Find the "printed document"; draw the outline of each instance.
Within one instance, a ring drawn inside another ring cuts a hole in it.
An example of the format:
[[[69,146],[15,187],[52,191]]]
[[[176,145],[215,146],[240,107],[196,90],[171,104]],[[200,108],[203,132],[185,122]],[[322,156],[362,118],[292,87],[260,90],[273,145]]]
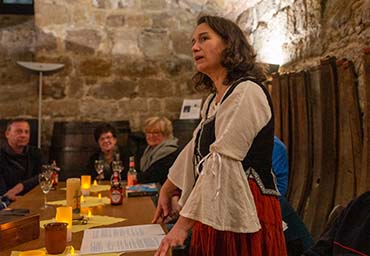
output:
[[[89,229],[85,230],[80,251],[81,256],[82,255],[103,253],[118,252],[148,251],[155,250],[159,247],[161,241],[165,235],[165,234],[162,228],[159,224],[149,224],[147,225],[141,225],[122,227]]]

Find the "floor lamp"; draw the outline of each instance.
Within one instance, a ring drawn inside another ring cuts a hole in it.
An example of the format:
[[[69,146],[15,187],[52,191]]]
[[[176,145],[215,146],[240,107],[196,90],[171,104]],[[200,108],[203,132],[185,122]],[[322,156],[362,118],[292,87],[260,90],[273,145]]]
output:
[[[17,61],[17,64],[24,68],[28,70],[35,71],[39,73],[39,78],[38,109],[38,148],[41,148],[41,140],[42,120],[42,81],[43,73],[46,72],[50,72],[58,70],[64,67],[64,64],[56,63],[45,63],[33,62]]]

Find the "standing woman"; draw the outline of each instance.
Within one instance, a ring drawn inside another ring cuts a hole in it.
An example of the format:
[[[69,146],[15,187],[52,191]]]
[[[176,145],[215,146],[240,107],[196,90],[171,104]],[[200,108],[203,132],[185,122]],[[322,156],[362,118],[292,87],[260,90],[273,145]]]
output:
[[[260,83],[265,79],[263,70],[255,61],[256,56],[253,49],[238,26],[227,19],[213,16],[204,16],[199,18],[192,40],[192,51],[197,71],[193,79],[197,87],[207,87],[212,93],[206,100],[202,110],[202,121],[195,131],[193,138],[180,154],[169,172],[168,177],[161,190],[158,205],[153,222],[165,221],[172,211],[171,198],[178,188],[182,191],[179,203],[182,207],[178,221],[162,241],[156,255],[163,255],[174,246],[183,244],[189,230],[193,232],[189,255],[226,255],[230,256],[251,255],[255,256],[262,255],[286,255],[286,251],[277,189],[271,167],[274,131],[272,102],[267,90]]]

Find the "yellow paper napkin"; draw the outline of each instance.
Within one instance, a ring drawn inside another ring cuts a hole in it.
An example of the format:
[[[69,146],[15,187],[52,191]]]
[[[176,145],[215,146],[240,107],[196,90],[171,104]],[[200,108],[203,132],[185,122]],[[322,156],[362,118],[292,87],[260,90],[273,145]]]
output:
[[[104,225],[108,225],[124,221],[128,220],[124,218],[119,218],[107,216],[96,215],[92,215],[89,219],[87,224],[73,224],[72,227],[72,232],[79,232],[90,228]],[[56,221],[53,219],[48,219],[50,220],[46,220],[40,221],[40,227],[44,229],[44,225]]]
[[[107,197],[103,197],[100,199],[98,199],[98,197],[89,196],[85,196],[84,199],[85,200],[81,202],[81,208],[85,208],[97,206],[106,204],[110,204],[110,199]],[[47,202],[47,204],[54,205],[66,205],[66,200],[59,200],[57,201],[51,201]]]
[[[90,188],[90,193],[94,193],[106,191],[110,190],[110,185],[94,185],[92,184]],[[66,190],[65,186],[64,188],[59,189],[61,190]]]
[[[47,254],[46,249],[44,248],[37,249],[37,250],[41,250],[45,251],[46,254],[44,255],[49,256],[64,256],[69,255],[70,250],[70,246],[67,246],[65,250],[62,254],[56,254],[50,255],[52,254]],[[99,254],[95,254],[93,255],[104,256],[118,256],[123,252],[118,252],[120,253],[109,253]],[[12,251],[11,255],[9,256],[20,256],[18,255],[24,251]],[[74,250],[74,255],[77,256],[79,255],[79,250]]]
[[[110,190],[110,185],[91,185],[90,190],[90,192],[94,192],[92,193],[106,191]]]

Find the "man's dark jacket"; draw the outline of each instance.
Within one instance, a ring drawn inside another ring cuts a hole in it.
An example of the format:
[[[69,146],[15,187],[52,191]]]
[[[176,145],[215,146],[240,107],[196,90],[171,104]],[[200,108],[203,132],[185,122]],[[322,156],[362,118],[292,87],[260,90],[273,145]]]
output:
[[[348,205],[341,213],[335,221],[332,226],[328,228],[313,247],[303,254],[307,256],[326,255],[370,255],[370,190],[352,201]]]
[[[43,162],[41,151],[37,148],[32,146],[27,146],[22,154],[17,154],[12,150],[7,142],[6,142],[1,145],[0,150],[0,195],[2,195],[19,183],[23,184],[24,188],[20,195],[22,195],[28,192],[38,184],[38,174],[41,170]]]

